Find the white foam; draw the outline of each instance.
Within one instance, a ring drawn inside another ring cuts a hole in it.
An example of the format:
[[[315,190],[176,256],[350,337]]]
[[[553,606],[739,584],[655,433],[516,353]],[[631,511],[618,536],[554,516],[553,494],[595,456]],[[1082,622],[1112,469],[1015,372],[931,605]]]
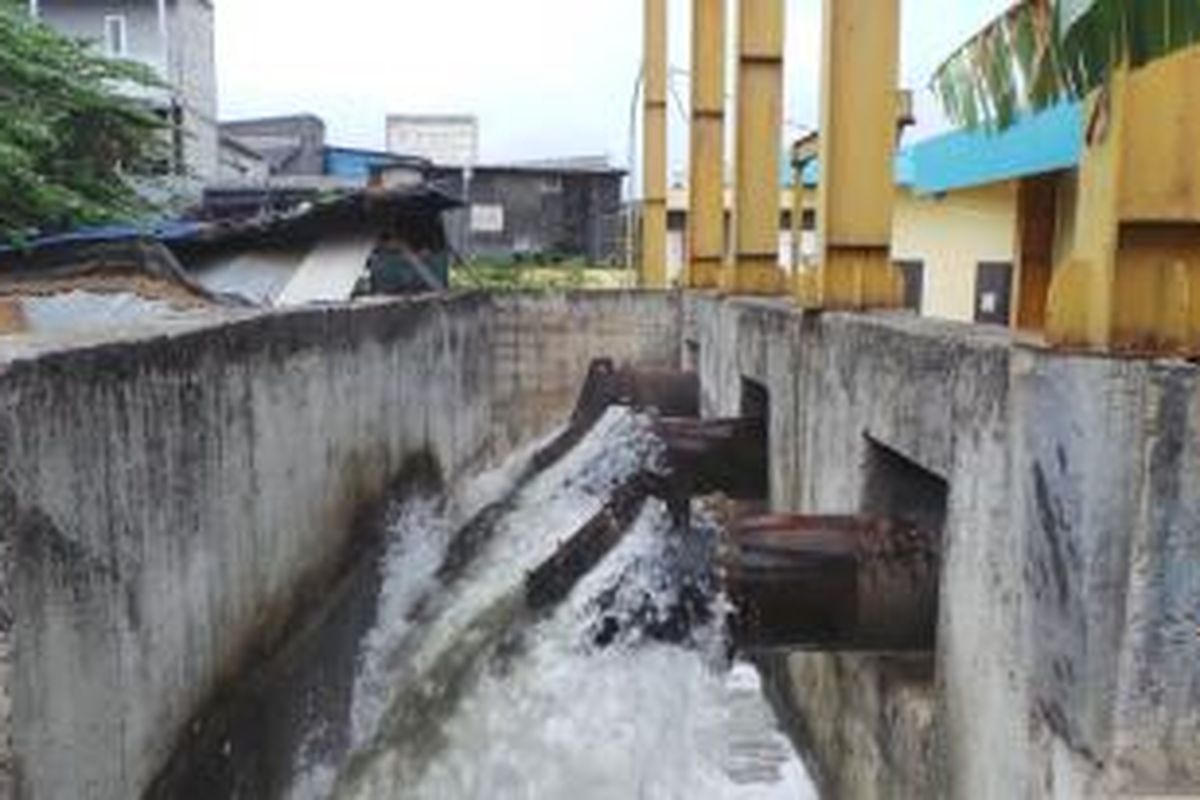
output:
[[[718,657],[699,649],[653,644],[597,650],[588,645],[586,631],[595,613],[591,600],[637,563],[651,559],[671,526],[664,507],[652,502],[623,543],[591,573],[554,614],[526,631],[523,649],[498,669],[485,672],[438,727],[445,745],[418,776],[378,736],[358,779],[341,788],[341,797],[368,800],[399,798],[447,800],[675,798],[730,800],[816,797],[797,757],[772,720],[753,669],[741,664],[729,672]],[[421,680],[444,653],[463,644],[480,615],[520,589],[525,576],[599,508],[613,486],[661,457],[642,417],[615,409],[567,456],[524,488],[480,555],[441,601],[432,619],[415,627],[406,620],[416,603],[437,587],[436,573],[457,520],[456,507],[480,508],[505,492],[505,477],[520,473],[514,461],[449,503],[411,502],[398,517],[393,545],[388,550],[379,624],[369,637],[355,699],[356,747],[369,743],[387,708],[401,696],[397,682]],[[616,596],[617,614],[659,588],[651,582]],[[719,651],[718,631],[713,630],[713,652]],[[664,609],[671,598],[653,596]]]

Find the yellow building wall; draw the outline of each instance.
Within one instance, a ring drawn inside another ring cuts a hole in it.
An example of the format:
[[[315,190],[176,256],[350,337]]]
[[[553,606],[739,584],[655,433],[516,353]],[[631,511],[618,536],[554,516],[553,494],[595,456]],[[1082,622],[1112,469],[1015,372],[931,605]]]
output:
[[[1014,258],[1016,219],[1016,184],[1011,181],[933,196],[918,196],[902,189],[895,208],[893,236],[893,258],[898,261],[905,260],[924,262],[924,291],[921,311],[923,315],[965,321],[974,321],[977,265],[985,261],[1013,262]]]

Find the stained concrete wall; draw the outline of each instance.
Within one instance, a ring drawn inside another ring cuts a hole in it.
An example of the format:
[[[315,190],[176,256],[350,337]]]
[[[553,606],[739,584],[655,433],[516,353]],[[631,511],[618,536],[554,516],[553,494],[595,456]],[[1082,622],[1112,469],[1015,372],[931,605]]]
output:
[[[269,648],[294,610],[321,589],[351,546],[352,517],[364,504],[379,497],[393,473],[414,455],[432,451],[451,480],[565,419],[592,357],[604,355],[660,368],[677,363],[679,335],[678,300],[668,295],[599,294],[586,296],[464,296],[260,315],[166,334],[148,334],[82,348],[24,346],[20,359],[0,365],[0,583],[0,780],[14,780],[18,798],[137,797],[167,757],[188,721],[221,686]]]
[[[432,450],[451,479],[543,431],[570,409],[590,357],[609,355],[651,366],[669,366],[684,352],[701,370],[708,414],[737,414],[745,377],[770,391],[772,503],[777,509],[852,513],[873,502],[867,477],[878,446],[947,485],[941,614],[936,652],[928,655],[790,653],[767,661],[798,736],[831,797],[1076,798],[1200,791],[1200,367],[1183,363],[1121,361],[1015,347],[1006,332],[901,316],[801,315],[786,303],[616,293],[580,296],[469,296],[281,313],[72,349],[24,345],[21,358],[0,368],[0,783],[16,777],[18,798],[137,796],[203,701],[258,654],[350,545],[350,518],[410,456]]]
[[[899,316],[801,315],[786,304],[689,298],[685,326],[686,351],[699,362],[708,414],[737,414],[743,377],[760,382],[771,391],[772,493],[776,509],[836,513],[862,510],[873,441],[948,482],[938,646],[930,658],[881,654],[787,654],[766,659],[795,730],[831,798],[1087,798],[1200,791],[1200,367],[1175,362],[1133,362],[1016,348],[1004,331]]]

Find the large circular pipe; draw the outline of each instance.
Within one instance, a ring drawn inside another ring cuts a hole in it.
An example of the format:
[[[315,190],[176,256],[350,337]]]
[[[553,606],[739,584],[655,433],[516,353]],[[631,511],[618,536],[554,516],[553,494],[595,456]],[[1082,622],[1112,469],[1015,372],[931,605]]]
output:
[[[933,649],[938,609],[940,559],[937,532],[925,532],[900,520],[847,516],[769,516],[739,521],[727,538],[721,557],[727,592],[734,606],[733,631],[738,645],[746,648],[785,647],[831,650],[919,651]]]

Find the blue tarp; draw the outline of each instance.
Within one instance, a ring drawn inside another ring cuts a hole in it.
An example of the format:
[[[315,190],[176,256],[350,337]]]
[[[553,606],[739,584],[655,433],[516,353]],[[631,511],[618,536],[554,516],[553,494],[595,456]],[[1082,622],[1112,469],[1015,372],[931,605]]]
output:
[[[340,147],[326,147],[324,153],[325,161],[324,166],[326,175],[347,179],[365,181],[370,178],[373,169],[392,166],[411,166],[415,168],[423,168],[428,166],[423,160],[379,151]]]
[[[204,222],[165,219],[140,223],[118,224],[84,228],[64,233],[40,237],[28,244],[29,249],[36,249],[77,244],[81,245],[147,239],[169,243],[189,240],[197,236],[206,226]],[[0,254],[18,251],[23,248],[0,245]]]

